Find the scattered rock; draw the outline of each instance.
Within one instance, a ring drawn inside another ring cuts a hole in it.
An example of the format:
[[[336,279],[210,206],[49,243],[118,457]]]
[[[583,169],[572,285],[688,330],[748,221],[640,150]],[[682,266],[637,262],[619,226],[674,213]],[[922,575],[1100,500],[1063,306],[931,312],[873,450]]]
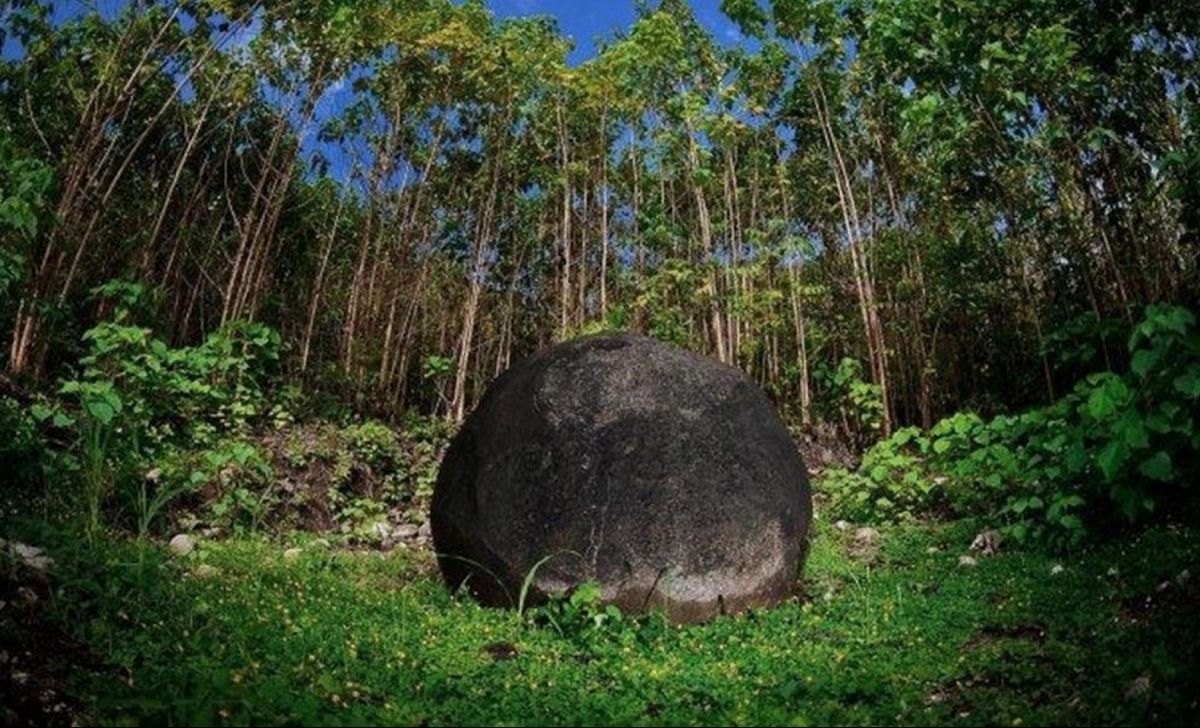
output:
[[[283,553],[284,560],[289,561],[294,561],[299,558],[302,552],[302,549],[293,547],[286,549]]]
[[[996,529],[989,529],[982,532],[975,537],[970,546],[970,550],[977,551],[982,555],[987,556],[995,554],[999,549],[1001,541],[1001,535]]]
[[[0,538],[0,547],[7,546],[10,553],[20,560],[26,567],[39,572],[46,572],[54,563],[53,558],[47,555],[42,548],[18,542],[6,542]]]
[[[207,564],[201,564],[193,570],[192,574],[195,578],[204,579],[210,578],[218,574],[218,570],[214,567]]]
[[[377,538],[382,541],[388,540],[392,533],[392,527],[386,522],[380,521],[373,524],[371,528],[371,533]]]
[[[418,532],[418,537],[422,539],[428,539],[432,538],[432,530],[430,520],[426,519],[419,527]]]
[[[958,565],[962,567],[973,567],[977,566],[978,562],[974,557],[967,555],[961,555],[958,560]]]
[[[416,538],[419,533],[419,527],[412,524],[406,523],[398,526],[392,531],[392,537],[395,539],[410,540]]]
[[[834,526],[837,530],[841,531],[845,531],[849,529],[850,525],[847,521],[843,520],[839,520],[835,522]]]
[[[879,538],[879,533],[876,529],[868,527],[862,527],[857,530],[854,535],[854,539],[858,542],[866,544],[876,544]]]
[[[530,575],[530,598],[537,602],[587,580],[601,585],[601,601],[633,614],[663,608],[673,622],[695,622],[778,602],[792,595],[812,514],[811,494],[804,465],[789,434],[761,389],[740,371],[714,360],[643,336],[606,333],[565,342],[528,357],[497,378],[454,439],[443,460],[433,496],[431,526],[441,569],[451,589],[465,582],[483,602],[507,607]]]
[[[1132,681],[1125,693],[1126,700],[1131,700],[1139,698],[1149,693],[1152,686],[1149,674],[1143,674]]]
[[[878,554],[880,533],[875,529],[868,527],[862,527],[856,530],[847,549],[850,556],[860,559],[872,559]]]
[[[168,547],[172,554],[178,557],[186,556],[192,553],[195,548],[195,542],[193,538],[186,534],[178,534],[171,538],[168,544]]]
[[[18,589],[17,594],[27,606],[33,606],[40,600],[36,592],[28,586],[23,586]]]

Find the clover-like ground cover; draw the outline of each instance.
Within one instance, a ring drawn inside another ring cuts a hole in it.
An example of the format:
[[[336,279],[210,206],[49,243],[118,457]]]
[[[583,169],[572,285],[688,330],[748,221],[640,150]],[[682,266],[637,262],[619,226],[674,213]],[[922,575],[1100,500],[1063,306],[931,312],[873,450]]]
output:
[[[1193,530],[1166,526],[1071,554],[1048,554],[1025,548],[1003,549],[971,566],[959,564],[977,528],[969,522],[884,528],[875,547],[861,548],[853,533],[818,521],[800,595],[778,608],[679,628],[655,616],[634,620],[594,608],[582,598],[518,612],[485,608],[444,589],[427,550],[338,552],[311,541],[285,556],[285,545],[257,540],[202,541],[191,555],[174,559],[161,547],[123,542],[90,544],[51,532],[36,533],[56,561],[42,590],[40,645],[77,720],[102,723],[411,724],[1001,724],[1184,723],[1193,715],[1200,692],[1200,632],[1195,619],[1200,593],[1190,571],[1200,550]],[[62,652],[45,649],[55,639],[72,647]]]

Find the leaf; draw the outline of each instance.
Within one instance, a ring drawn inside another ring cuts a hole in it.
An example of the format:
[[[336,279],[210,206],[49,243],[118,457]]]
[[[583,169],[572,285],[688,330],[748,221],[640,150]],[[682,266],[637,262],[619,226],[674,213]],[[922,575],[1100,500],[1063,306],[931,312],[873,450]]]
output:
[[[1175,389],[1182,394],[1193,399],[1200,397],[1200,367],[1194,367],[1189,370],[1175,379],[1173,383]]]
[[[1120,471],[1127,456],[1127,448],[1122,440],[1112,440],[1100,453],[1097,459],[1098,464],[1106,480],[1113,481]]]
[[[1139,413],[1135,411],[1129,411],[1122,417],[1117,426],[1117,430],[1129,447],[1136,449],[1147,448],[1149,444],[1149,433]]]
[[[1151,479],[1164,482],[1168,482],[1172,480],[1174,476],[1174,470],[1171,458],[1167,452],[1160,450],[1153,455],[1142,462],[1139,467],[1139,472]]]
[[[1156,350],[1140,349],[1134,353],[1130,365],[1131,370],[1137,375],[1144,378],[1155,366],[1159,357],[1159,352]]]
[[[1100,420],[1107,419],[1115,413],[1119,405],[1123,404],[1129,394],[1127,386],[1122,382],[1114,377],[1109,377],[1089,395],[1086,405],[1087,412],[1093,419]]]
[[[578,585],[571,595],[569,601],[572,606],[591,606],[597,603],[601,594],[601,590],[599,585],[593,582],[585,582]]]

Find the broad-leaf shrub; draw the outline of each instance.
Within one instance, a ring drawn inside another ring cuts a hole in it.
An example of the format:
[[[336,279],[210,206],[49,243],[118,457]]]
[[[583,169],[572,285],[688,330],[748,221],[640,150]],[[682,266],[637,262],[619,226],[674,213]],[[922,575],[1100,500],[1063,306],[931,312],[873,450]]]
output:
[[[1116,519],[1134,523],[1164,506],[1179,506],[1190,497],[1198,474],[1196,456],[1200,451],[1200,338],[1193,313],[1179,306],[1151,305],[1129,339],[1130,368],[1123,376],[1108,371],[1086,376],[1070,393],[1053,404],[1015,416],[1005,415],[986,420],[973,413],[958,413],[939,422],[927,432],[905,427],[867,450],[858,471],[834,470],[825,474],[822,484],[834,517],[863,521],[907,519],[922,515],[985,516],[997,521],[1012,537],[1078,541],[1086,525]]]
[[[220,467],[195,468],[187,452],[235,453],[250,445],[241,441],[259,419],[281,417],[268,400],[268,385],[279,356],[279,335],[265,325],[237,321],[222,327],[196,346],[172,347],[133,320],[149,293],[142,285],[112,281],[95,291],[112,310],[111,318],[87,331],[84,338],[87,348],[78,377],[64,381],[59,390],[65,401],[43,405],[33,413],[41,422],[72,428],[76,440],[67,447],[78,456],[66,462],[83,485],[85,511],[92,529],[100,525],[103,506],[113,504],[129,511],[139,533],[144,533],[170,500],[216,480]]]

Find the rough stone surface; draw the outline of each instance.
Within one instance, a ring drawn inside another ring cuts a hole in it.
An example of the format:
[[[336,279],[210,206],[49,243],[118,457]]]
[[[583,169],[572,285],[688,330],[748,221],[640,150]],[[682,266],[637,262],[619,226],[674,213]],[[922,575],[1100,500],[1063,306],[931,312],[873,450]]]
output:
[[[416,538],[419,534],[419,526],[407,523],[396,526],[392,533],[393,538],[407,540]]]
[[[635,613],[661,608],[675,621],[699,621],[752,606],[771,604],[790,594],[801,565],[812,508],[806,472],[796,448],[763,392],[740,372],[710,359],[638,335],[596,335],[557,345],[525,359],[498,378],[453,441],[442,463],[432,504],[431,527],[441,569],[452,588],[465,584],[485,603],[506,606],[518,600],[522,582],[536,565],[529,598],[537,600],[590,580],[602,586],[601,600]]]
[[[169,550],[176,556],[186,556],[194,550],[195,546],[195,542],[192,537],[186,534],[178,534],[169,541],[168,546]]]

